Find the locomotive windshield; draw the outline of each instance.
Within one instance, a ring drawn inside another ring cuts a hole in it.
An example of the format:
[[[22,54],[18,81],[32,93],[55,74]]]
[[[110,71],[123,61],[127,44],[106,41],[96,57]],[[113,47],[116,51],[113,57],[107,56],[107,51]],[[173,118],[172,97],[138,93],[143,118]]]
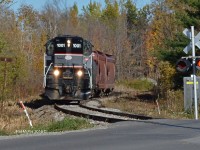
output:
[[[48,41],[46,44],[47,55],[60,54],[70,53],[71,54],[82,54],[86,56],[87,56],[91,55],[92,51],[92,45],[89,41],[85,40],[84,40],[80,37],[64,36],[60,36],[62,37],[57,37],[53,39]]]
[[[66,53],[79,54],[83,54],[83,40],[80,38],[69,38],[61,37],[57,37],[55,40],[55,53]]]

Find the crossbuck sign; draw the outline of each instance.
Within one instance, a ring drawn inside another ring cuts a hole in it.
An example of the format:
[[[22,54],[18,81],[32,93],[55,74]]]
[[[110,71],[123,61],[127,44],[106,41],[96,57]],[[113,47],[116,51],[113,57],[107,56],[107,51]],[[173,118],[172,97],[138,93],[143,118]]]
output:
[[[194,45],[198,47],[200,50],[200,40],[199,42],[200,38],[200,31],[194,38]],[[184,36],[185,35],[190,39],[192,39],[191,30],[190,30],[186,28],[185,28],[183,32]],[[183,51],[187,54],[188,54],[188,53],[192,48],[192,42],[190,42],[184,49]]]

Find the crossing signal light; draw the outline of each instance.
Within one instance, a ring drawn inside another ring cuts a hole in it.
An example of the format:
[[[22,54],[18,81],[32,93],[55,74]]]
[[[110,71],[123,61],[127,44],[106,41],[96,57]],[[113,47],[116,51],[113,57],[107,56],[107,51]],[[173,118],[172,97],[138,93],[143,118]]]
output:
[[[176,67],[177,71],[182,72],[180,73],[185,73],[189,71],[192,66],[192,63],[188,60],[190,59],[182,58],[178,60],[176,64]]]
[[[196,61],[196,67],[199,71],[200,69],[200,58],[197,58]]]
[[[178,60],[176,64],[176,70],[182,73],[185,73],[192,69],[192,59],[184,58],[182,58]],[[200,58],[196,58],[196,63],[195,63],[197,71],[198,70],[200,70]]]

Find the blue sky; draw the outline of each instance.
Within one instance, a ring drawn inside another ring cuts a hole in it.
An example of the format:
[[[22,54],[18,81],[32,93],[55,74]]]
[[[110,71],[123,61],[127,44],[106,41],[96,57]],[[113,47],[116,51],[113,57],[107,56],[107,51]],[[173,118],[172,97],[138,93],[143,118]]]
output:
[[[25,4],[32,5],[34,9],[39,10],[41,10],[44,6],[44,5],[50,1],[51,0],[14,0],[14,3],[11,8],[15,10],[16,10],[21,6],[19,5]],[[71,7],[74,3],[75,2],[76,2],[79,8],[80,11],[84,5],[85,6],[91,1],[95,1],[101,3],[103,7],[104,1],[105,0],[66,0],[67,4],[67,7]],[[136,2],[136,6],[139,8],[143,7],[146,4],[148,4],[152,1],[150,0],[134,0],[132,1]]]

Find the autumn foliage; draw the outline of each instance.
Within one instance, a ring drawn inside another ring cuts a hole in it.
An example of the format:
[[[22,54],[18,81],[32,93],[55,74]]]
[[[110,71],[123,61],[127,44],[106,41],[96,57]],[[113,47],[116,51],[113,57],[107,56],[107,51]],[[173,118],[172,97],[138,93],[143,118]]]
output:
[[[96,49],[115,56],[116,62],[117,80],[134,79],[142,77],[147,77],[155,80],[159,83],[159,87],[163,93],[167,90],[173,89],[180,83],[174,82],[177,74],[174,68],[174,64],[179,57],[183,55],[182,50],[187,44],[187,42],[182,34],[182,30],[187,27],[194,25],[196,29],[200,29],[200,17],[199,19],[200,3],[198,0],[189,1],[181,0],[154,0],[151,5],[147,5],[142,8],[137,8],[133,0],[105,0],[105,5],[103,8],[102,4],[92,1],[86,6],[79,10],[76,3],[70,7],[67,5],[67,1],[57,0],[50,0],[40,11],[36,10],[30,5],[22,5],[17,11],[13,11],[10,6],[14,2],[7,0],[2,0],[0,4],[0,57],[12,58],[12,63],[0,61],[0,100],[10,99],[14,99],[31,95],[42,93],[43,71],[43,55],[45,51],[45,42],[49,39],[60,34],[66,34],[79,35],[89,40],[93,43],[95,51]]]

